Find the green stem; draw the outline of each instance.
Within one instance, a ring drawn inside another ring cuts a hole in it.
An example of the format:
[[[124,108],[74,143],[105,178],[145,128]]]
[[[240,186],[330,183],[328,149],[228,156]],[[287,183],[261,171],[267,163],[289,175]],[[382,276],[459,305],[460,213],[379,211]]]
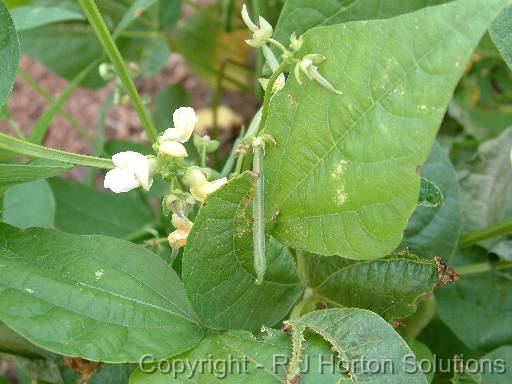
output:
[[[82,155],[54,149],[34,144],[0,133],[0,148],[12,152],[22,155],[35,158],[40,158],[68,163],[69,164],[80,166],[85,166],[104,169],[109,169],[113,168],[113,164],[111,160],[102,158]]]
[[[462,236],[459,241],[459,247],[462,248],[470,246],[475,244],[481,241],[504,235],[512,232],[512,218],[503,222],[485,229],[483,230],[468,233]]]
[[[117,72],[146,132],[149,139],[152,142],[156,141],[158,134],[150,115],[143,103],[127,67],[97,7],[94,0],[78,0],[96,34],[103,46]]]
[[[299,278],[305,288],[308,286],[308,281],[306,265],[303,252],[304,251],[296,249],[296,254],[297,270]]]
[[[266,124],[268,117],[271,97],[274,84],[280,75],[287,69],[289,65],[288,61],[284,60],[270,78],[266,89],[262,109],[262,114],[260,123],[258,131],[262,131]]]
[[[276,40],[272,38],[268,39],[268,40],[271,44],[275,46],[279,49],[284,53],[287,53],[288,51],[286,47],[282,44]]]
[[[512,268],[512,262],[504,262],[492,263],[484,262],[482,263],[472,264],[460,267],[455,270],[461,276],[465,276],[482,273],[493,271],[497,271]]]
[[[20,67],[18,70],[19,75],[21,76],[26,83],[44,99],[49,103],[52,104],[55,100],[51,95],[34,80],[26,70]],[[73,128],[88,142],[92,144],[93,140],[92,136],[88,133],[86,129],[80,125],[80,124],[71,114],[66,111],[60,105],[58,112],[70,125]]]
[[[231,173],[234,163],[235,165],[235,160],[239,146],[242,140],[250,136],[254,136],[258,131],[261,119],[261,108],[254,116],[252,120],[246,133],[242,132],[233,145],[232,149],[228,158],[226,161],[221,173],[221,177],[227,177]]]
[[[239,175],[241,172],[245,156],[245,151],[241,152],[240,152],[237,159],[234,173],[235,175]]]
[[[258,176],[256,183],[256,188],[253,206],[253,213],[254,217],[253,228],[254,264],[255,271],[257,276],[256,283],[258,285],[262,284],[266,268],[265,241],[265,223],[264,200],[264,172],[263,168],[264,144],[260,145],[254,145],[253,166],[253,170]]]

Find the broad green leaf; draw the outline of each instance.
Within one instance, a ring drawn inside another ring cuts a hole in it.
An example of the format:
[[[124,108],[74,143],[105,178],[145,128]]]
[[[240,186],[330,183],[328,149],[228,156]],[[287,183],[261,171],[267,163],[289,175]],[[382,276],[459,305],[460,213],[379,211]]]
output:
[[[12,90],[16,77],[16,73],[19,62],[19,46],[18,39],[14,25],[10,15],[4,4],[0,0],[0,80],[0,107],[4,105]]]
[[[397,256],[383,259],[363,262],[334,257],[328,258],[310,254],[305,255],[306,260],[310,286],[316,294],[316,300],[340,307],[350,307],[366,309],[375,312],[388,321],[404,318],[413,314],[416,310],[417,303],[425,296],[432,293],[438,282],[438,276],[435,264],[433,262],[410,257]]]
[[[464,212],[464,221],[463,232],[470,232],[484,229],[492,225],[498,224],[512,217],[512,168],[510,160],[510,149],[512,145],[512,127],[495,139],[486,142],[480,146],[475,158],[461,172],[460,182]],[[495,253],[506,259],[512,259],[512,236],[506,236],[485,241],[480,244],[490,251]]]
[[[7,189],[4,193],[4,203],[2,217],[3,222],[17,227],[23,229],[31,227],[53,227],[55,217],[56,205],[52,190],[46,180],[39,179],[28,183],[15,185]]]
[[[345,308],[343,309],[331,309],[313,312],[304,316],[290,323],[294,345],[294,352],[298,353],[301,348],[302,334],[305,330],[310,330],[321,336],[331,344],[333,350],[347,369],[348,374],[339,377],[339,383],[358,383],[362,382],[370,384],[412,384],[419,383],[426,384],[427,381],[423,373],[417,371],[415,357],[406,343],[387,322],[374,313],[366,310]],[[353,364],[362,358],[366,361],[373,361],[379,362],[388,361],[387,366],[383,365],[378,369],[371,370],[367,369],[361,364]],[[292,363],[289,373],[289,378],[298,378],[296,368]]]
[[[155,4],[156,4],[158,0],[134,0],[120,21],[112,35],[113,38],[115,39],[133,23],[137,19],[142,15],[142,13]]]
[[[429,156],[422,170],[422,176],[434,182],[440,189],[444,197],[444,203],[438,208],[417,207],[405,230],[402,246],[408,248],[411,252],[424,258],[431,259],[435,256],[441,256],[445,261],[449,261],[457,246],[462,224],[462,215],[460,190],[455,171],[450,161],[439,144],[435,143]]]
[[[201,339],[203,332],[198,326],[179,278],[159,257],[139,246],[120,240],[99,236],[79,236],[48,229],[19,230],[0,223],[0,320],[34,344],[56,353],[109,362],[136,362],[142,354],[149,353],[159,358],[175,355],[191,348]]]
[[[4,324],[0,322],[0,354],[6,354],[17,355],[26,357],[31,358],[42,358],[45,353],[44,350],[40,349],[23,338],[8,327]]]
[[[128,237],[134,233],[141,231],[146,226],[150,225],[153,219],[152,213],[146,204],[141,200],[136,192],[118,195],[106,192],[101,192],[78,182],[59,178],[50,180],[50,185],[54,194],[57,207],[55,219],[55,227],[68,233],[105,235],[115,237]]]
[[[421,177],[420,192],[417,205],[430,208],[435,208],[440,207],[443,203],[444,197],[442,192],[436,184],[430,180],[424,177]]]
[[[512,5],[510,5],[502,11],[498,17],[493,23],[490,29],[490,34],[496,46],[499,50],[510,68],[512,69]]]
[[[165,0],[159,0],[159,20],[161,28],[167,33],[170,33],[173,28],[180,18],[181,16],[182,0],[175,0],[171,1]]]
[[[495,368],[495,372],[490,372],[489,368],[481,374],[481,384],[500,384],[512,382],[512,371],[510,368],[512,365],[512,345],[508,345],[499,348],[485,355],[480,359],[483,361],[491,361]]]
[[[41,62],[57,75],[70,81],[74,78],[89,65],[103,54],[102,47],[91,28],[84,22],[72,22],[70,23],[56,23],[43,26],[20,32],[19,36],[23,53]],[[81,85],[92,88],[97,88],[105,84],[104,80],[99,76],[98,71],[92,71],[83,82]]]
[[[73,167],[67,164],[54,162],[56,163],[50,165],[40,164],[0,164],[0,188],[2,188],[17,184],[26,183],[41,178],[48,178],[67,171]]]
[[[60,4],[53,6],[50,4],[38,4],[34,5],[30,5],[17,7],[12,10],[11,14],[17,31],[22,31],[57,22],[76,20],[83,20],[85,19],[84,15],[80,12],[79,8],[67,7]]]
[[[239,176],[229,181],[227,185],[209,196],[200,210],[188,239],[183,260],[183,279],[188,296],[198,316],[204,324],[212,328],[229,329],[257,330],[263,325],[272,326],[284,317],[298,298],[302,291],[289,252],[274,241],[267,241],[267,271],[264,282],[260,285],[255,284],[256,277],[253,264],[252,225],[247,208],[249,200],[255,188],[256,177],[248,171]]]
[[[512,344],[512,329],[510,325],[512,321],[512,276],[506,272],[489,272],[475,275],[462,276],[459,281],[436,291],[437,307],[439,316],[461,341],[473,349],[489,350],[504,344]],[[458,266],[466,264],[483,262],[486,260],[485,251],[479,248],[470,248],[458,252],[454,259],[454,265]]]
[[[272,232],[283,244],[323,255],[336,255],[356,259],[372,259],[388,255],[400,242],[405,227],[416,206],[420,181],[415,169],[426,160],[456,84],[464,70],[467,59],[494,17],[506,4],[508,0],[460,0],[445,5],[430,7],[392,19],[351,23],[312,29],[304,35],[304,45],[299,55],[310,53],[322,54],[328,59],[318,67],[321,74],[338,89],[344,91],[342,95],[334,94],[313,81],[305,81],[302,87],[292,76],[284,89],[273,98],[265,131],[276,139],[277,145],[268,147],[265,159],[266,179],[266,206],[268,219],[278,213]]]
[[[165,40],[161,35],[153,37],[149,37],[144,41],[145,47],[142,53],[140,61],[140,68],[142,73],[147,76],[155,75],[164,68],[171,53]]]
[[[175,365],[176,371],[169,373],[145,373],[139,369],[134,372],[130,380],[130,384],[162,384],[189,383],[264,384],[282,384],[291,352],[290,337],[280,331],[271,329],[271,334],[257,339],[247,332],[241,331],[233,331],[205,337],[201,343],[193,350],[177,357],[170,362]],[[300,384],[339,384],[338,367],[339,362],[330,349],[327,343],[318,337],[312,335],[305,346],[304,372],[301,378]],[[192,372],[191,367],[204,360],[221,361],[228,364],[219,364],[211,369],[207,367],[203,370],[199,368]],[[189,362],[188,366],[181,368],[184,361]],[[152,369],[148,366],[144,369]]]
[[[430,350],[426,345],[416,340],[413,340],[408,343],[411,349],[414,353],[418,362],[420,368],[422,367],[429,368],[428,362],[427,364],[423,363],[424,361],[429,362],[432,367],[435,361],[435,357]],[[424,372],[427,378],[428,383],[431,383],[434,377],[434,371]]]
[[[324,0],[320,1],[316,0],[287,0],[281,14],[276,28],[275,35],[278,40],[284,43],[288,43],[290,35],[294,32],[299,36],[314,27],[339,24],[352,21],[380,19],[385,19],[415,11],[428,6],[441,4],[450,0]]]

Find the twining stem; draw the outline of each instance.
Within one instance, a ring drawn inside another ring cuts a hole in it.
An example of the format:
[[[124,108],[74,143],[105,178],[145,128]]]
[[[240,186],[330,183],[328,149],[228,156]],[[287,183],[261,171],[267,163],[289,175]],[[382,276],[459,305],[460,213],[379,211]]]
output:
[[[264,200],[264,174],[263,170],[264,144],[263,140],[259,139],[256,139],[253,145],[254,150],[253,161],[253,170],[258,176],[256,183],[256,188],[253,206],[253,237],[254,259],[254,266],[257,278],[255,283],[258,285],[262,284],[266,268],[265,241],[265,223]],[[261,142],[256,142],[258,140]]]
[[[262,114],[259,129],[260,133],[264,128],[268,118],[271,97],[272,95],[272,91],[274,84],[281,74],[288,68],[289,64],[287,60],[284,60],[270,78],[266,89],[262,109]]]
[[[455,270],[461,276],[466,276],[493,271],[497,271],[512,268],[512,262],[502,262],[494,263],[484,262],[482,263],[472,264],[460,267]]]
[[[23,80],[43,98],[50,104],[54,102],[54,98],[32,78],[28,72],[24,69],[20,67],[18,70],[19,75],[23,78]],[[70,125],[73,128],[88,142],[92,144],[94,142],[92,137],[85,128],[81,126],[79,122],[69,113],[60,106],[58,112]]]
[[[510,219],[498,224],[479,231],[468,233],[462,236],[459,241],[459,247],[462,248],[470,246],[475,244],[481,241],[504,235],[512,232],[512,219]]]
[[[150,115],[143,103],[127,67],[104,21],[94,0],[78,0],[96,34],[103,46],[113,65],[117,72],[145,130],[148,137],[152,142],[156,141],[158,134]]]
[[[82,155],[54,149],[34,144],[0,133],[0,149],[4,149],[18,154],[34,158],[40,158],[68,163],[69,164],[80,166],[85,166],[104,169],[109,169],[113,168],[113,164],[111,160],[102,158]]]

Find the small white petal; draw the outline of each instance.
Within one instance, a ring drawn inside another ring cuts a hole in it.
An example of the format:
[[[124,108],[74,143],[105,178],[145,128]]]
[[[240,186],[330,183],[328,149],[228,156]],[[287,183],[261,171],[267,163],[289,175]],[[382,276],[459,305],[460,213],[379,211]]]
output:
[[[183,138],[177,141],[185,142],[189,140],[193,132],[198,119],[193,108],[189,107],[181,107],[176,110],[173,114],[174,127],[178,130],[182,132]]]
[[[159,154],[165,156],[169,156],[173,157],[182,158],[187,157],[188,155],[187,151],[183,144],[180,143],[176,141],[163,141],[159,146]]]
[[[116,193],[122,193],[127,192],[140,186],[140,184],[131,171],[127,169],[115,168],[115,169],[108,171],[105,177],[104,182],[104,187],[110,189]]]
[[[250,30],[254,32],[255,31],[259,28],[254,24],[250,18],[246,5],[247,4],[243,4],[241,15],[243,20]]]
[[[121,152],[116,154],[112,156],[112,160],[115,166],[119,168],[129,168],[133,164],[137,164],[135,163],[147,161],[147,157],[137,152],[131,151],[127,151],[125,152]]]

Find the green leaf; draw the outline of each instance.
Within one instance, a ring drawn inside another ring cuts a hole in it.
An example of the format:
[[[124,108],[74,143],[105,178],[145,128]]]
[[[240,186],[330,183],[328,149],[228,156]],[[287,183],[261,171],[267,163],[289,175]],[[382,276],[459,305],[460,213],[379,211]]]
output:
[[[416,340],[413,340],[408,343],[411,349],[414,353],[418,362],[423,360],[424,361],[429,361],[432,366],[435,364],[435,358],[433,354],[428,347],[424,344]],[[434,377],[434,372],[432,371],[430,372],[425,372],[427,379],[428,383],[431,383]],[[422,365],[427,367],[429,365]]]
[[[130,384],[165,384],[186,383],[272,384],[279,384],[283,382],[291,352],[289,335],[277,330],[267,330],[270,334],[257,339],[247,332],[241,331],[231,331],[205,337],[201,343],[193,350],[177,357],[170,362],[180,368],[180,363],[187,361],[184,372],[179,371],[174,378],[174,372],[168,373],[145,373],[139,369],[134,372],[130,380]],[[339,363],[326,342],[316,335],[311,335],[305,346],[304,372],[300,380],[300,384],[339,384]],[[226,362],[210,368],[191,370],[193,366],[202,361],[218,361]],[[144,369],[152,369],[148,366]]]
[[[64,4],[60,4],[53,6],[49,4],[37,4],[35,5],[30,5],[17,7],[12,10],[11,15],[17,31],[22,31],[57,22],[75,20],[84,20],[85,18],[78,8],[66,6]]]
[[[455,171],[450,161],[439,144],[435,143],[429,156],[422,170],[422,176],[434,182],[440,189],[444,197],[444,203],[438,208],[418,207],[409,221],[404,235],[403,246],[409,249],[413,253],[430,260],[435,256],[441,256],[444,260],[449,261],[457,246],[462,225],[462,214],[460,190]]]
[[[201,339],[203,331],[198,327],[179,278],[158,256],[141,247],[124,241],[98,236],[78,236],[47,229],[18,230],[5,224],[0,224],[0,320],[21,335],[36,345],[57,353],[82,357],[89,360],[112,362],[136,362],[142,354],[149,353],[159,358],[175,355],[191,348]]]
[[[305,256],[306,260],[310,286],[317,296],[317,300],[339,307],[351,307],[371,310],[389,321],[404,318],[413,314],[416,310],[417,303],[425,296],[432,293],[438,282],[438,276],[435,264],[433,262],[410,257],[397,256],[383,259],[363,262],[334,257],[328,258],[309,254]]]
[[[23,229],[31,227],[53,227],[55,216],[55,201],[52,190],[45,180],[41,179],[27,183],[19,184],[11,187],[4,192],[4,205],[2,217],[3,222]]]
[[[512,70],[512,5],[510,5],[503,10],[493,23],[490,29],[490,34],[492,39],[510,68]]]
[[[57,205],[55,220],[55,227],[68,233],[104,235],[115,237],[128,237],[132,234],[141,230],[145,227],[150,225],[153,219],[152,213],[148,207],[140,198],[137,192],[122,194],[105,193],[75,181],[58,178],[50,179],[50,185],[53,191]]]
[[[344,364],[352,363],[349,368],[349,375],[339,376],[339,383],[344,378],[348,382],[357,383],[362,382],[370,384],[412,384],[419,383],[426,384],[427,380],[422,372],[417,372],[414,355],[404,340],[397,334],[393,328],[375,313],[366,310],[346,308],[342,309],[331,309],[313,312],[291,322],[294,355],[291,362],[300,357],[302,335],[305,330],[310,330],[321,336],[331,344],[333,350]],[[388,361],[388,367],[382,364],[381,369],[368,370],[361,364],[353,364],[354,361],[359,361],[362,356],[366,362],[374,360],[378,362]],[[291,363],[288,379],[297,378],[299,373],[295,365]]]
[[[433,182],[429,180],[424,177],[421,177],[420,192],[417,205],[430,208],[435,208],[440,207],[443,203],[444,197],[442,192],[438,186]]]
[[[164,33],[170,33],[173,28],[180,18],[181,16],[182,0],[174,0],[170,2],[166,0],[159,0],[159,20],[161,28],[166,32]]]
[[[157,3],[158,0],[136,0],[133,1],[114,31],[112,37],[115,39],[124,31],[136,20],[140,17],[142,13],[152,6]]]
[[[461,341],[473,349],[489,350],[504,344],[512,344],[512,329],[510,325],[512,321],[512,276],[506,272],[489,272],[475,275],[462,276],[459,281],[436,291],[437,307],[439,316]],[[457,266],[485,261],[485,252],[480,248],[470,248],[458,252],[454,258],[453,264]]]
[[[31,358],[41,358],[45,353],[45,351],[37,347],[26,340],[16,333],[11,329],[4,324],[0,322],[0,353],[5,354],[17,355],[26,357]]]
[[[14,25],[10,15],[3,2],[0,2],[0,80],[0,107],[4,105],[12,90],[16,77],[16,73],[19,62],[19,46],[18,39]]]
[[[463,232],[470,232],[484,229],[492,225],[500,223],[512,217],[512,170],[510,159],[510,149],[512,145],[512,128],[504,132],[498,138],[486,142],[480,146],[476,155],[461,173],[460,181],[464,211],[464,221]],[[490,251],[495,253],[506,259],[512,259],[512,236],[486,240],[480,244]]]
[[[500,364],[500,372],[490,372],[488,368],[481,376],[481,384],[502,384],[506,382],[512,382],[512,371],[510,368],[512,365],[512,345],[501,347],[485,355],[481,359],[482,361],[489,360],[495,364]]]
[[[153,37],[148,37],[144,42],[145,46],[140,59],[140,68],[142,73],[147,76],[155,75],[164,68],[171,53],[165,40],[161,35]]]
[[[62,163],[55,163],[50,165],[40,164],[0,164],[0,186],[1,188],[17,184],[26,183],[41,178],[48,178],[67,171],[71,169],[73,166]]]
[[[289,252],[274,241],[267,241],[267,271],[264,282],[260,285],[255,284],[256,275],[253,264],[252,225],[247,212],[247,206],[255,187],[256,177],[251,172],[247,172],[229,181],[227,185],[209,196],[200,210],[188,239],[183,260],[183,279],[188,296],[198,316],[204,324],[213,328],[255,330],[264,325],[272,326],[284,317],[296,301],[302,291]]]
[[[294,31],[299,36],[313,27],[339,24],[352,21],[381,19],[385,19],[412,12],[425,7],[444,3],[450,0],[325,0],[321,1],[315,0],[287,0],[283,9],[276,27],[275,36],[279,41],[288,44],[290,36]]]
[[[312,53],[324,55],[327,59],[318,69],[344,95],[336,95],[310,80],[301,86],[292,76],[284,89],[273,98],[265,131],[276,139],[277,145],[269,147],[265,158],[267,219],[279,213],[272,231],[276,238],[286,245],[323,255],[338,255],[355,259],[372,259],[388,255],[400,242],[405,227],[416,206],[420,181],[415,171],[426,159],[456,84],[464,70],[468,58],[488,26],[507,0],[461,0],[440,6],[429,7],[413,13],[386,20],[351,23],[313,29],[305,34],[303,50],[299,54]]]

